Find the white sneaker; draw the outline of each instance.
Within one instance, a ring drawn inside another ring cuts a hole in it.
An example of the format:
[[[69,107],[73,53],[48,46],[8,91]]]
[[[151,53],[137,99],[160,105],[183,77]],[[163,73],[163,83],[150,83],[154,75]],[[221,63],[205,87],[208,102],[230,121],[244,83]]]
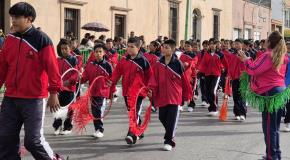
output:
[[[290,132],[290,123],[286,123],[284,129],[285,132]]]
[[[241,119],[241,117],[239,116],[235,116],[235,120],[240,121]]]
[[[62,130],[62,128],[60,127],[56,130],[55,130],[54,134],[56,135],[60,135],[60,134]]]
[[[97,131],[92,135],[96,138],[101,138],[105,135],[103,133],[98,130],[99,131]]]
[[[172,150],[172,146],[168,144],[165,144],[163,148],[164,151],[171,151]]]
[[[218,116],[218,111],[214,111],[216,112],[210,112],[209,111],[208,116],[212,116],[213,117]]]
[[[240,121],[245,121],[246,120],[245,116],[240,116]]]
[[[204,100],[201,105],[203,106],[207,106],[207,104]]]
[[[63,130],[65,131],[61,131],[60,134],[63,135],[68,135],[72,133],[72,131],[70,130]]]
[[[194,109],[192,107],[188,107],[188,112],[193,112]]]
[[[179,111],[183,111],[183,106],[178,106]]]

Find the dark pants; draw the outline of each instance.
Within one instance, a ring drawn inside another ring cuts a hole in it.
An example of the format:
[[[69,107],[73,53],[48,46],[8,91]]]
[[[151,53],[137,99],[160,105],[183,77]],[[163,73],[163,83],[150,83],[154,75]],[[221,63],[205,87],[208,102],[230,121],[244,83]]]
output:
[[[232,89],[234,105],[234,109],[233,111],[235,116],[245,116],[246,118],[247,109],[246,104],[242,97],[241,96],[239,89],[240,85],[240,80],[238,79],[234,80],[232,80]]]
[[[290,123],[290,103],[289,101],[286,105],[285,114],[284,124],[285,123]]]
[[[41,160],[51,160],[53,157],[53,152],[49,145],[45,140],[43,133],[43,125],[45,114],[45,107],[46,107],[44,99],[24,99],[16,98],[4,97],[1,107],[0,118],[0,160],[20,160],[19,151],[19,144],[20,140],[19,136],[22,125],[24,124],[24,133],[25,131],[24,144],[25,148],[31,153],[34,159]]]
[[[196,82],[197,84],[196,78],[193,78],[193,82],[191,84],[192,88],[192,92],[193,94],[192,95],[195,95],[196,85],[197,85]],[[194,100],[194,96],[191,98],[189,105],[188,103],[188,107],[196,108],[195,107],[196,105]]]
[[[95,131],[99,131],[98,130],[103,133],[104,132],[103,123],[103,119],[99,119],[103,116],[106,106],[106,99],[103,97],[92,97],[91,107],[93,116],[96,118],[98,118],[98,120],[94,120],[94,123]]]
[[[179,117],[179,113],[178,106],[176,105],[166,105],[168,106],[160,107],[159,108],[159,119],[163,125],[165,129],[164,142],[164,144],[168,144],[174,147],[175,145],[174,139],[175,135],[176,127],[177,129],[177,124]]]
[[[210,105],[208,109],[209,112],[214,112],[218,111],[218,100],[217,93],[216,93],[219,82],[219,79],[221,79],[217,76],[209,75],[211,76],[206,76],[205,78],[207,99]]]
[[[219,86],[222,90],[223,94],[225,92],[225,88],[226,82],[227,71],[225,70],[221,75],[220,79]]]
[[[141,117],[142,106],[142,102],[144,98],[140,96],[137,98],[136,109],[136,116],[138,117],[137,122],[140,126],[142,122]],[[136,135],[133,134],[130,130],[130,128],[129,128],[127,136],[131,136],[135,139],[137,138]],[[127,97],[124,97],[125,102],[128,112],[129,110],[129,108],[127,102]]]
[[[279,139],[280,135],[279,134],[281,119],[283,110],[281,109],[280,109],[277,111],[272,113],[266,112],[267,111],[262,112],[262,126],[263,128],[264,138],[266,146],[266,154],[267,160],[281,160],[281,152],[279,143]],[[276,87],[263,94],[265,96],[271,96],[281,92],[286,88],[283,87]]]
[[[204,73],[199,73],[200,85],[201,95],[202,101],[209,103],[208,102],[206,92],[207,92],[206,88],[205,75]]]
[[[67,105],[73,100],[74,96],[74,92],[65,91],[61,91],[63,92],[60,92],[58,98],[59,98],[60,106],[65,106]],[[67,130],[72,130],[73,127],[72,122],[73,111],[71,110],[69,110],[66,118],[63,125],[64,125],[63,129],[64,131]],[[55,119],[53,123],[53,126],[55,130],[60,129],[58,128],[62,126],[63,120],[60,118],[56,119]]]

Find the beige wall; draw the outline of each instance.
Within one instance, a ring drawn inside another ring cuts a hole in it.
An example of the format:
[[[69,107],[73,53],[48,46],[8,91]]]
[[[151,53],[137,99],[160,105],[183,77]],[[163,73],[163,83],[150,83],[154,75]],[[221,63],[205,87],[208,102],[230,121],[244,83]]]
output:
[[[167,36],[169,35],[169,4],[168,0],[72,0],[70,1],[83,2],[87,2],[86,4],[82,4],[60,3],[60,0],[25,0],[34,6],[37,12],[37,17],[35,22],[35,26],[39,27],[50,36],[55,44],[59,41],[60,38],[64,36],[64,7],[72,8],[80,10],[80,27],[89,22],[97,21],[102,23],[112,30],[106,33],[94,33],[97,37],[104,34],[108,37],[114,37],[114,15],[119,14],[126,15],[126,33],[127,37],[130,31],[135,31],[135,35],[145,35],[145,40],[148,44],[152,40],[156,39],[158,35]],[[194,8],[199,8],[202,14],[201,35],[202,40],[211,38],[213,35],[213,13],[212,8],[216,8],[221,10],[220,15],[220,38],[231,38],[232,34],[231,30],[232,26],[232,0],[191,0],[188,34],[192,36],[192,19],[191,14]],[[185,30],[186,8],[186,0],[180,0],[179,11],[178,40],[184,39]],[[131,11],[111,10],[112,6],[128,9]],[[82,30],[80,32],[80,39],[88,31]],[[10,6],[22,0],[11,0]],[[6,25],[10,24],[8,17],[6,20]],[[159,9],[160,16],[158,19],[158,7]]]
[[[214,16],[212,8],[220,9],[220,38],[224,38],[229,39],[232,37],[231,27],[232,29],[232,0],[192,0],[192,11],[196,8],[198,8],[201,12],[202,17],[201,22],[201,39],[203,40],[208,39],[213,37],[213,16]],[[190,30],[190,35],[192,35],[192,30]]]
[[[261,38],[263,39],[267,38],[267,37],[271,30],[271,10],[268,8],[261,6],[259,7],[258,5],[248,2],[243,1],[245,0],[235,0],[235,3],[233,3],[233,11],[234,9],[233,16],[233,28],[237,28],[242,30],[245,28],[248,28],[252,30],[252,37],[254,31],[261,32]],[[263,17],[265,20],[261,19],[263,18],[258,18],[258,12],[260,11],[259,15]],[[245,27],[243,28],[243,27],[244,22],[245,23]]]

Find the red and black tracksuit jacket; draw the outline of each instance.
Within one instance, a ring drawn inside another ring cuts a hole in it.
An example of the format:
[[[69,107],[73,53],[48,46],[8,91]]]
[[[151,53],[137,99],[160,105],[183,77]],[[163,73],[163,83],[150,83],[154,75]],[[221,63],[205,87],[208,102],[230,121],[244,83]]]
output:
[[[78,73],[75,71],[69,71],[64,75],[63,75],[66,71],[72,68],[79,70],[78,69],[78,61],[76,57],[71,55],[67,56],[69,57],[63,58],[60,57],[56,60],[58,60],[59,72],[62,76],[63,74],[62,80],[62,82],[68,81],[69,82],[69,86],[63,86],[62,89],[63,91],[67,91],[74,92],[76,91],[76,85],[78,78]]]
[[[147,86],[149,79],[150,78],[152,74],[152,70],[150,65],[146,58],[144,57],[142,52],[140,50],[138,54],[133,60],[130,55],[128,55],[120,60],[113,72],[112,79],[112,86],[116,85],[116,84],[121,77],[122,77],[122,86],[123,96],[128,96],[129,92],[128,94],[129,87],[131,87],[135,79],[141,80],[144,85]],[[144,93],[141,96],[145,97],[148,94]]]
[[[5,83],[6,89],[5,96],[9,97],[24,98],[44,98],[48,96],[48,91],[51,93],[58,93],[61,89],[61,78],[58,67],[56,56],[52,42],[46,34],[40,31],[33,27],[32,27],[24,33],[17,33],[9,34],[6,39],[2,50],[0,54],[0,87]]]
[[[180,59],[180,60],[183,64],[185,71],[185,73],[189,81],[193,80],[191,79],[195,77],[196,77],[196,69],[198,61],[197,53],[193,52],[185,52],[181,54]]]
[[[245,65],[240,59],[237,54],[237,51],[235,50],[224,50],[223,52],[225,57],[226,57],[229,68],[228,66],[228,76],[233,80],[239,79],[242,73],[245,69]]]
[[[82,71],[83,61],[83,57],[84,56],[80,55],[80,51],[77,49],[75,49],[72,53],[72,55],[76,57],[78,62],[78,63],[77,67],[79,71]]]
[[[205,76],[213,75],[218,77],[221,76],[221,72],[223,68],[227,68],[228,66],[226,59],[223,53],[219,51],[217,52],[210,53],[208,52],[204,53],[204,54],[200,62],[199,68],[201,72],[205,74]]]
[[[160,59],[161,55],[162,54],[158,51],[154,52],[144,53],[145,58],[149,61],[150,65],[152,66]]]
[[[118,63],[118,54],[116,50],[112,49],[109,49],[105,51],[106,55],[105,53],[105,58],[110,64],[111,62],[112,67],[115,68]]]
[[[91,86],[96,77],[102,76],[105,78],[103,78],[98,79],[96,82],[95,81],[92,87],[91,93],[90,93],[92,97],[98,97],[109,98],[110,94],[110,88],[107,84],[107,82],[110,78],[111,80],[112,72],[113,68],[112,68],[111,64],[104,59],[105,60],[99,61],[101,62],[93,61],[87,64],[85,69],[82,75],[82,83],[89,81],[89,85]]]
[[[185,101],[189,101],[192,97],[192,92],[190,89],[190,84],[185,74],[183,66],[181,61],[178,60],[177,57],[173,56],[169,64],[167,66],[165,63],[165,57],[161,57],[161,58],[153,67],[153,75],[150,79],[148,87],[153,90],[153,98],[154,104],[158,107],[164,107],[170,104],[173,105],[180,105]]]

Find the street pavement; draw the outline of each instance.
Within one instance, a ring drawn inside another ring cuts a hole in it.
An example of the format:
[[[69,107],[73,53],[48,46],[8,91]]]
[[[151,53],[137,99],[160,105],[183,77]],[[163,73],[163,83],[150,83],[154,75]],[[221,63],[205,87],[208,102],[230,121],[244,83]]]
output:
[[[201,102],[198,100],[196,109],[192,113],[186,112],[181,113],[178,125],[177,133],[175,138],[177,145],[171,152],[162,151],[164,130],[158,119],[158,113],[153,113],[151,121],[148,128],[145,133],[145,138],[133,146],[128,146],[124,140],[126,134],[128,130],[128,120],[123,98],[119,98],[113,105],[112,110],[106,118],[104,123],[105,127],[105,136],[101,139],[96,139],[91,136],[94,130],[92,122],[87,126],[86,130],[82,135],[74,133],[67,136],[57,136],[53,135],[52,123],[53,119],[52,114],[47,110],[44,129],[46,139],[50,144],[54,151],[66,157],[69,156],[69,160],[259,160],[264,154],[265,148],[261,124],[261,114],[253,109],[249,109],[247,120],[244,122],[237,122],[233,119],[232,108],[233,104],[230,100],[229,107],[229,120],[226,122],[220,122],[217,117],[206,117],[207,109],[200,106]],[[281,147],[283,160],[290,160],[290,133],[281,132]],[[23,160],[31,160],[33,159],[28,152]],[[147,106],[148,102],[145,102],[143,106]],[[23,144],[23,131],[21,134]],[[221,98],[218,104],[222,104]],[[283,129],[284,124],[280,125]]]

